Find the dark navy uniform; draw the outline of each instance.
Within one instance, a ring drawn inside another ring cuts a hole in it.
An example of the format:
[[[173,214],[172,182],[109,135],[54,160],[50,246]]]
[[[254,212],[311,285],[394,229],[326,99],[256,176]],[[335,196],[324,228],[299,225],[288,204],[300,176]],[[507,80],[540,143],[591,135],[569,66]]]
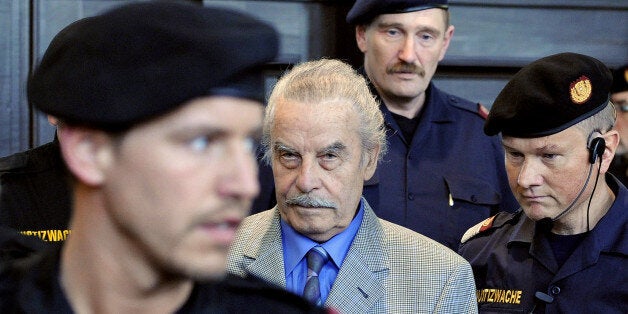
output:
[[[383,113],[387,130],[389,149],[372,178],[365,184],[364,195],[379,217],[421,233],[456,250],[463,233],[471,226],[500,211],[513,211],[519,208],[510,190],[505,172],[503,150],[498,138],[485,136],[481,131],[485,121],[479,112],[479,105],[441,91],[431,82],[426,92],[426,101],[411,143],[407,142],[399,126],[383,102],[380,107]]]
[[[628,185],[628,154],[618,155],[617,153],[614,157],[613,161],[610,166],[608,172],[612,173],[616,177],[622,182],[625,186]]]
[[[13,229],[23,234],[37,237],[48,243],[53,243],[65,240],[69,234],[68,225],[71,212],[71,194],[67,174],[67,170],[61,156],[58,141],[54,141],[27,151],[8,156],[0,159],[0,225]]]
[[[333,313],[309,304],[305,300],[282,289],[272,286],[254,278],[242,278],[229,275],[225,280],[218,282],[196,283],[190,297],[176,313],[252,313],[256,312],[273,313]],[[0,313],[73,313],[59,282],[59,249],[42,252],[24,260],[17,261],[0,271]]]
[[[595,227],[583,237],[570,256],[559,267],[547,236],[549,231],[540,224],[531,220],[521,211],[514,214],[502,213],[477,226],[476,236],[465,235],[459,253],[469,261],[474,271],[480,312],[489,313],[495,312],[528,313],[534,308],[534,313],[626,313],[628,306],[628,221],[628,190],[611,175],[606,175],[606,180],[616,197],[612,206]],[[549,304],[534,296],[538,292],[540,298],[546,298]]]

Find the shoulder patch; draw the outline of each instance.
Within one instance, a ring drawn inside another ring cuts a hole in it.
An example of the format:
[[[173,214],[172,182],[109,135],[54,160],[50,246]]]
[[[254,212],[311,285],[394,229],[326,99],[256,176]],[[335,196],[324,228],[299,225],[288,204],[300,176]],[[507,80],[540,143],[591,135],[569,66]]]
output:
[[[493,216],[486,219],[481,223],[480,227],[479,232],[483,232],[491,228],[493,224],[493,222],[496,216]]]
[[[489,111],[485,106],[480,103],[478,103],[478,114],[483,118],[486,120],[488,116],[489,112]]]
[[[485,231],[490,229],[493,225],[493,222],[496,216],[492,216],[470,228],[465,232],[461,240],[461,243],[464,243],[475,236]]]

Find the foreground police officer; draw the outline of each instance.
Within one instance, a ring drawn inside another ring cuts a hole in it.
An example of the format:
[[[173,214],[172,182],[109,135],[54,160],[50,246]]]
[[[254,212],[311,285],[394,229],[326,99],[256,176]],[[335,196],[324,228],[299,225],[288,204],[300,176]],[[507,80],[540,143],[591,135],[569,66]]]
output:
[[[34,255],[4,268],[0,276],[0,312],[108,313],[237,312],[321,312],[300,298],[252,279],[225,278],[226,253],[238,224],[245,217],[258,188],[253,150],[261,128],[264,81],[261,66],[275,57],[278,49],[278,36],[271,27],[240,13],[175,2],[154,2],[128,5],[72,24],[55,37],[28,83],[29,101],[42,111],[59,118],[58,133],[63,157],[73,177],[74,206],[70,225],[73,231],[61,249]]]
[[[460,253],[469,260],[474,270],[480,312],[561,313],[624,313],[628,307],[628,238],[626,234],[628,223],[628,190],[615,177],[607,172],[619,141],[618,131],[612,129],[615,119],[614,105],[609,102],[611,73],[600,61],[587,56],[571,53],[562,53],[540,59],[525,67],[515,75],[498,96],[487,119],[484,130],[489,136],[501,133],[506,155],[506,166],[511,188],[522,209],[516,213],[501,213],[470,229],[463,238]]]
[[[347,22],[355,26],[357,45],[364,55],[364,65],[361,70],[371,84],[371,89],[378,97],[385,120],[389,150],[375,174],[364,186],[364,195],[379,217],[421,233],[456,250],[462,235],[468,228],[501,210],[517,210],[516,202],[507,186],[507,179],[503,166],[503,152],[497,139],[485,136],[481,131],[484,121],[480,105],[442,91],[431,81],[439,62],[443,59],[454,33],[454,26],[449,23],[448,0],[357,0],[347,16]]]

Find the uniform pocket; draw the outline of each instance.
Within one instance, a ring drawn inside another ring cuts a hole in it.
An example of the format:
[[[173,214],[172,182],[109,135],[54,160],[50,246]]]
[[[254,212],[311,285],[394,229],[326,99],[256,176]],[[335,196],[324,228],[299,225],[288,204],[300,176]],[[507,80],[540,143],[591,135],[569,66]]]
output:
[[[501,201],[501,195],[498,190],[489,183],[480,179],[468,177],[456,176],[445,176],[445,179],[450,195],[454,202],[457,200],[479,205],[489,205],[487,206],[498,205]]]

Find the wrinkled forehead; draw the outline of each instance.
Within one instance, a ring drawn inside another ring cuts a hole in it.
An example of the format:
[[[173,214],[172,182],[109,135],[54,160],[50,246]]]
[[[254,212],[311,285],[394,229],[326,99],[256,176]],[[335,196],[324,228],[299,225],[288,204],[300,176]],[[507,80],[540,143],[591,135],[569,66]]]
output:
[[[317,103],[309,103],[287,100],[278,103],[275,110],[273,132],[274,137],[279,136],[301,136],[303,141],[319,140],[327,138],[335,138],[338,140],[359,135],[359,117],[352,104],[346,101],[338,100],[328,101]]]
[[[344,122],[340,125],[326,125],[329,127],[338,127],[340,128],[351,127],[345,124],[358,121],[359,117],[356,106],[350,101],[344,98],[331,98],[333,99],[313,100],[301,100],[283,99],[277,103],[274,114],[275,122],[280,121],[289,122],[295,120],[310,122],[313,124],[322,123],[335,123]]]

